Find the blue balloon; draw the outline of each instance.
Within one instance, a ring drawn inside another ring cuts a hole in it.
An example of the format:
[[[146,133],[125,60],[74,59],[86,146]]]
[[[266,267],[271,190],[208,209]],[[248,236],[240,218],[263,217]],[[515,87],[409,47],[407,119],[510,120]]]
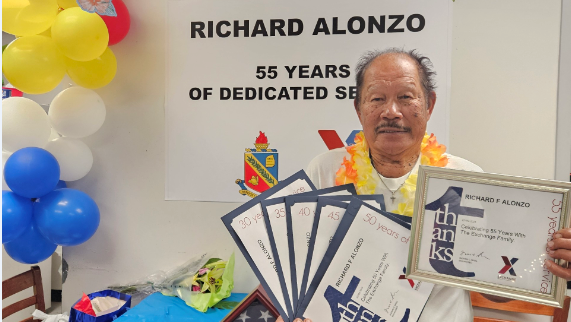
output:
[[[99,210],[95,202],[86,193],[73,189],[66,188],[56,190],[38,199],[34,204],[34,219],[42,235],[52,242],[59,245],[66,246],[72,246],[80,244],[91,238],[98,228],[100,220],[100,215]]]
[[[19,150],[13,153],[7,160],[4,169],[4,174],[5,180],[9,188],[15,193],[21,196],[29,198],[38,198],[48,193],[54,189],[58,183],[60,175],[60,170],[59,165],[55,157],[50,153],[44,149],[33,147],[27,147]]]
[[[57,245],[49,241],[39,233],[37,226],[33,222],[22,235],[10,242],[4,244],[4,249],[9,256],[16,261],[25,264],[35,264],[43,261],[50,257],[56,249]]]
[[[33,208],[31,200],[17,195],[11,191],[3,190],[2,193],[2,244],[12,241],[24,233],[25,230],[31,225],[32,221]]]
[[[67,185],[65,181],[59,180],[58,184],[56,185],[55,189],[58,189],[67,188]]]

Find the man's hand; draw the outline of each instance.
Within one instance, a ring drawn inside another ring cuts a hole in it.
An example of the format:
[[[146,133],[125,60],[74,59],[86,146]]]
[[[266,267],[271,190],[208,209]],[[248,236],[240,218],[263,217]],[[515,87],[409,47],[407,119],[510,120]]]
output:
[[[306,319],[304,320],[297,318],[299,319],[295,319],[294,322],[313,322],[309,319]],[[284,321],[281,317],[281,316],[275,321],[278,322],[284,322]]]
[[[571,228],[566,228],[558,231],[553,234],[553,240],[547,243],[547,247],[549,256],[555,259],[562,259],[568,262],[571,262]],[[545,260],[545,267],[551,272],[555,275],[563,278],[567,280],[571,280],[571,269],[556,264],[550,260]]]

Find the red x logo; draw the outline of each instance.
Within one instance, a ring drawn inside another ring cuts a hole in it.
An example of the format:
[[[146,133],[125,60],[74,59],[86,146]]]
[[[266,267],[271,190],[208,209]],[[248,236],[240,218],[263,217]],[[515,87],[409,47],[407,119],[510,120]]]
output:
[[[413,280],[409,279],[407,279],[412,289],[413,289],[415,284]],[[406,279],[405,275],[404,274],[399,276],[399,280]],[[407,267],[403,268],[403,273],[406,273],[406,268]]]
[[[515,276],[517,276],[513,268],[513,266],[518,260],[518,258],[513,258],[510,260],[509,261],[507,256],[501,256],[502,259],[505,265],[499,272],[499,274],[503,274],[507,272],[509,270],[510,275]]]
[[[349,136],[344,143],[339,136],[336,130],[318,130],[318,132],[321,137],[329,150],[332,150],[338,148],[345,147],[345,142],[349,146],[355,144],[355,137],[357,133],[361,132],[361,130],[353,130]]]

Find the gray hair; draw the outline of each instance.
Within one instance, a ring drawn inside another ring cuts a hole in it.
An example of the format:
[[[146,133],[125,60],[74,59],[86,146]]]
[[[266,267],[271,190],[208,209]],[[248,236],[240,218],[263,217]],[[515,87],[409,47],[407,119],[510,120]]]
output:
[[[427,103],[428,103],[429,94],[436,89],[436,86],[434,78],[436,73],[433,69],[433,65],[429,58],[420,54],[416,49],[410,50],[409,51],[399,48],[394,47],[383,50],[375,50],[367,52],[360,57],[355,70],[356,72],[356,88],[357,92],[356,94],[357,106],[360,106],[361,92],[363,84],[365,72],[374,60],[378,57],[388,54],[394,54],[405,55],[413,60],[416,64]]]

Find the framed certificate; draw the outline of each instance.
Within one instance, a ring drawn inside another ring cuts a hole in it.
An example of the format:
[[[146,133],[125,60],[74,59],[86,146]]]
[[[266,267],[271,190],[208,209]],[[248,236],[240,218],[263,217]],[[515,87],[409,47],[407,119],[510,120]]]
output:
[[[406,274],[408,278],[551,306],[562,307],[566,288],[565,279],[554,276],[544,267],[544,262],[549,258],[546,248],[554,233],[561,228],[569,227],[571,204],[570,196],[571,184],[563,182],[422,166],[419,170],[413,220],[412,220],[410,249]],[[559,264],[566,265],[563,260],[554,260]]]

